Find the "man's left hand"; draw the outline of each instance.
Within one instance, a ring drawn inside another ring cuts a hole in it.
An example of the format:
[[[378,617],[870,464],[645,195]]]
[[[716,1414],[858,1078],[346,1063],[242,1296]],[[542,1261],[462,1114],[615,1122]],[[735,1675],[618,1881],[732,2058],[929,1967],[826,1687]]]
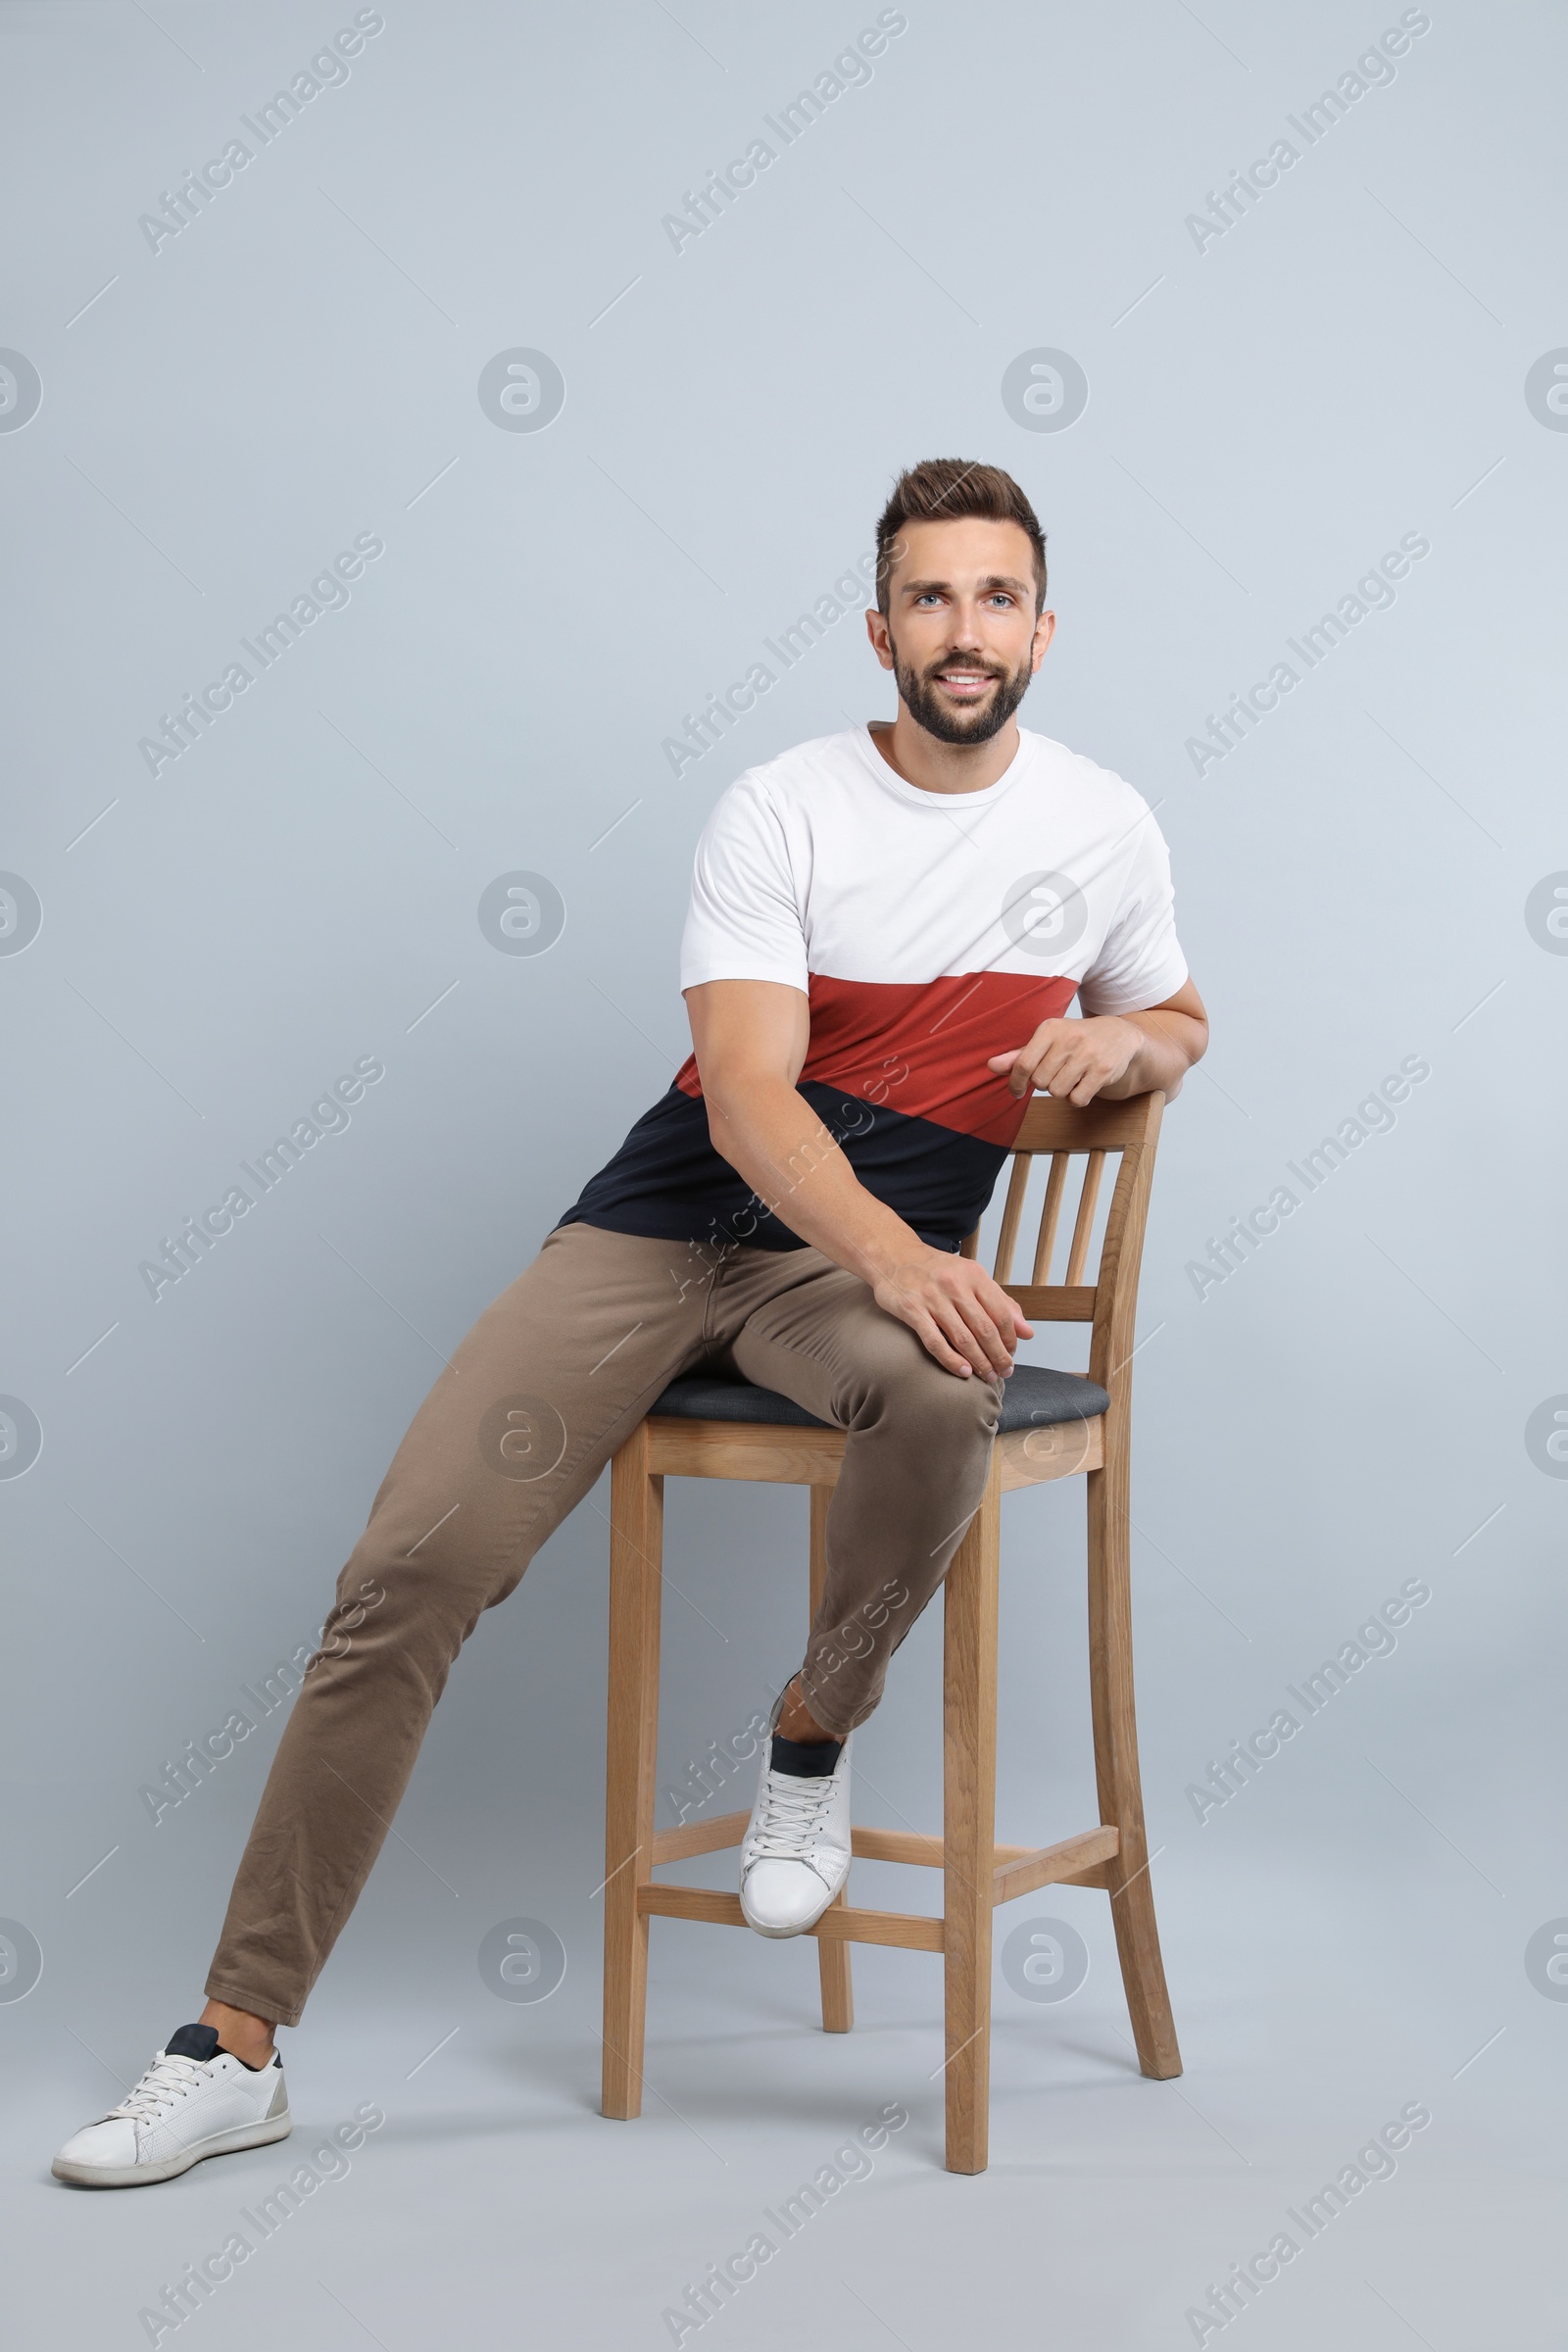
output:
[[[1008,1078],[1010,1093],[1020,1099],[1036,1089],[1082,1107],[1122,1079],[1148,1042],[1146,1033],[1131,1021],[1117,1016],[1104,1015],[1071,1019],[1055,1018],[1043,1022],[1024,1048],[989,1057],[988,1068]]]

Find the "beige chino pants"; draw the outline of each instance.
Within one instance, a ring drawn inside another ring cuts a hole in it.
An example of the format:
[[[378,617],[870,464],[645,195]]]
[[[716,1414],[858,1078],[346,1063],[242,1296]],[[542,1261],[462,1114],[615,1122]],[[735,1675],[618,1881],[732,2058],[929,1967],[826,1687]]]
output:
[[[867,1286],[814,1250],[706,1249],[577,1224],[553,1230],[535,1260],[481,1315],[419,1408],[383,1480],[286,1726],[248,1840],[206,1988],[209,1996],[293,2026],[374,1862],[455,1656],[485,1611],[513,1593],[533,1554],[579,1501],[671,1379],[695,1369],[738,1373],[848,1432],[844,1464],[826,1523],[827,1581],[801,1670],[807,1702],[818,1722],[841,1736],[874,1711],[892,1653],[937,1589],[981,1495],[1001,1408],[1001,1381],[944,1372],[906,1326],[878,1308]]]

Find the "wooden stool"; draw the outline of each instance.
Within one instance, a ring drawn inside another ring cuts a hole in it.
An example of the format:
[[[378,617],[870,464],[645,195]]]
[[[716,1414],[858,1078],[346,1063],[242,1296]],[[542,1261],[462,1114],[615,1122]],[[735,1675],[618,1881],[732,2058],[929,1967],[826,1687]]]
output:
[[[945,1892],[941,1916],[854,1909],[843,1892],[817,1923],[824,2030],[848,2032],[853,2022],[849,1944],[858,1941],[941,1952],[945,1969],[947,2168],[974,2175],[987,2168],[992,1908],[1054,1883],[1106,1889],[1141,2071],[1159,2080],[1181,2073],[1150,1885],[1136,1740],[1129,1592],[1129,1446],[1131,1367],[1139,1265],[1163,1097],[1158,1093],[1080,1109],[1038,1096],[1026,1111],[1014,1152],[994,1274],[1031,1320],[1091,1324],[1090,1381],[1020,1364],[1009,1378],[985,1494],[944,1581],[944,1835],[855,1827],[853,1854],[942,1869]],[[656,1833],[662,1490],[665,1475],[807,1484],[810,1492],[810,1601],[813,1614],[825,1581],[825,1513],[843,1459],[845,1437],[770,1392],[698,1377],[673,1384],[612,1460],[607,1808],[603,2114],[630,2120],[641,2108],[649,1920],[654,1914],[744,1926],[737,1894],[655,1881],[656,1866],[741,1843],[750,1810]],[[1081,1472],[1088,1478],[1089,1663],[1100,1826],[1038,1848],[995,1844],[994,1818],[1001,1496],[1007,1491]],[[1033,1156],[1052,1155],[1030,1282],[1008,1281]],[[1087,1155],[1063,1283],[1049,1281],[1070,1160]],[[1105,1156],[1121,1155],[1094,1283],[1083,1280]]]

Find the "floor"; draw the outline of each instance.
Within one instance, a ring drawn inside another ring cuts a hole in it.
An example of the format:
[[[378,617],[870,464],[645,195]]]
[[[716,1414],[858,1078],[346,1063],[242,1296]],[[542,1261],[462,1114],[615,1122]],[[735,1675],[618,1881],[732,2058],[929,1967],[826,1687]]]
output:
[[[1248,1909],[1218,1899],[1239,1847],[1161,1889],[1187,2073],[1175,2083],[1145,2082],[1133,2064],[1103,1896],[1051,1889],[999,1916],[999,1945],[1022,1921],[1054,1918],[1080,1933],[1091,1956],[1087,1980],[1064,2001],[1026,1997],[998,1966],[990,2171],[968,2180],[943,2170],[939,1963],[926,1954],[858,1951],[856,2031],[825,2037],[813,2020],[815,1950],[679,1922],[655,1922],[646,2113],[632,2125],[599,2117],[593,1969],[574,1966],[546,2001],[495,2000],[478,1976],[453,1989],[450,2032],[424,2001],[352,2003],[345,1969],[285,2046],[297,2128],[289,2144],[213,2161],[169,2186],[118,2195],[71,2192],[47,2177],[52,2145],[107,2096],[104,2069],[74,2032],[42,2033],[15,2073],[3,2130],[8,2200],[27,2253],[10,2267],[7,2342],[25,2352],[150,2342],[316,2352],[378,2342],[389,2352],[513,2337],[585,2349],[702,2342],[762,2348],[1112,2346],[1127,2352],[1242,2336],[1254,2347],[1544,2351],[1568,2343],[1549,2247],[1557,2241],[1560,2079],[1546,2044],[1565,2020],[1515,1966],[1513,1993],[1472,2020],[1454,2000],[1493,1926],[1455,1911],[1453,1885],[1257,1873]],[[318,2182],[262,2235],[256,2208],[354,2114],[385,2116],[353,2156],[322,2155]],[[156,2312],[165,2288],[239,2231],[251,2251],[177,2328]],[[1229,2318],[1210,2293],[1284,2233],[1296,2248]],[[858,1899],[918,1906],[934,1879],[858,1865]],[[145,2061],[135,2037],[106,2018],[97,2049],[125,2072]],[[689,2291],[751,2245],[740,2284],[694,2305]],[[1365,2180],[1311,2218],[1302,2208],[1349,2166]],[[1404,2114],[1401,2152],[1356,2156]],[[421,1927],[412,1925],[412,1973],[422,1975]]]

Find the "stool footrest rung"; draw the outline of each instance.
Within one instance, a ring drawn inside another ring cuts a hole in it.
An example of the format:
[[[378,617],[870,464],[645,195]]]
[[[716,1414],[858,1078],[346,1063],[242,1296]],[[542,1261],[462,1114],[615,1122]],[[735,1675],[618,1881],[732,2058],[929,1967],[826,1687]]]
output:
[[[993,1905],[1004,1903],[1045,1886],[1079,1879],[1117,1855],[1120,1845],[1120,1831],[1113,1825],[1104,1825],[1004,1863],[994,1871]],[[1097,1871],[1088,1884],[1104,1884]]]
[[[739,1845],[745,1837],[750,1818],[750,1811],[736,1811],[703,1822],[657,1831],[653,1838],[652,1862],[656,1865]]]
[[[944,1949],[944,1923],[940,1917],[867,1910],[835,1903],[808,1933],[823,1940],[860,1942],[940,1952]],[[638,1887],[638,1913],[687,1918],[710,1924],[747,1926],[738,1897],[724,1891],[677,1885],[646,1884]]]
[[[1107,1825],[1044,1848],[997,1843],[992,1847],[998,1886],[995,1901],[1005,1901],[1045,1884],[1076,1879],[1097,1886],[1104,1884],[1101,1866],[1118,1852],[1119,1833]],[[737,1811],[708,1821],[656,1832],[651,1860],[656,1865],[737,1846],[745,1837],[751,1814]],[[942,1869],[945,1865],[942,1836],[857,1826],[851,1831],[854,1857]]]

